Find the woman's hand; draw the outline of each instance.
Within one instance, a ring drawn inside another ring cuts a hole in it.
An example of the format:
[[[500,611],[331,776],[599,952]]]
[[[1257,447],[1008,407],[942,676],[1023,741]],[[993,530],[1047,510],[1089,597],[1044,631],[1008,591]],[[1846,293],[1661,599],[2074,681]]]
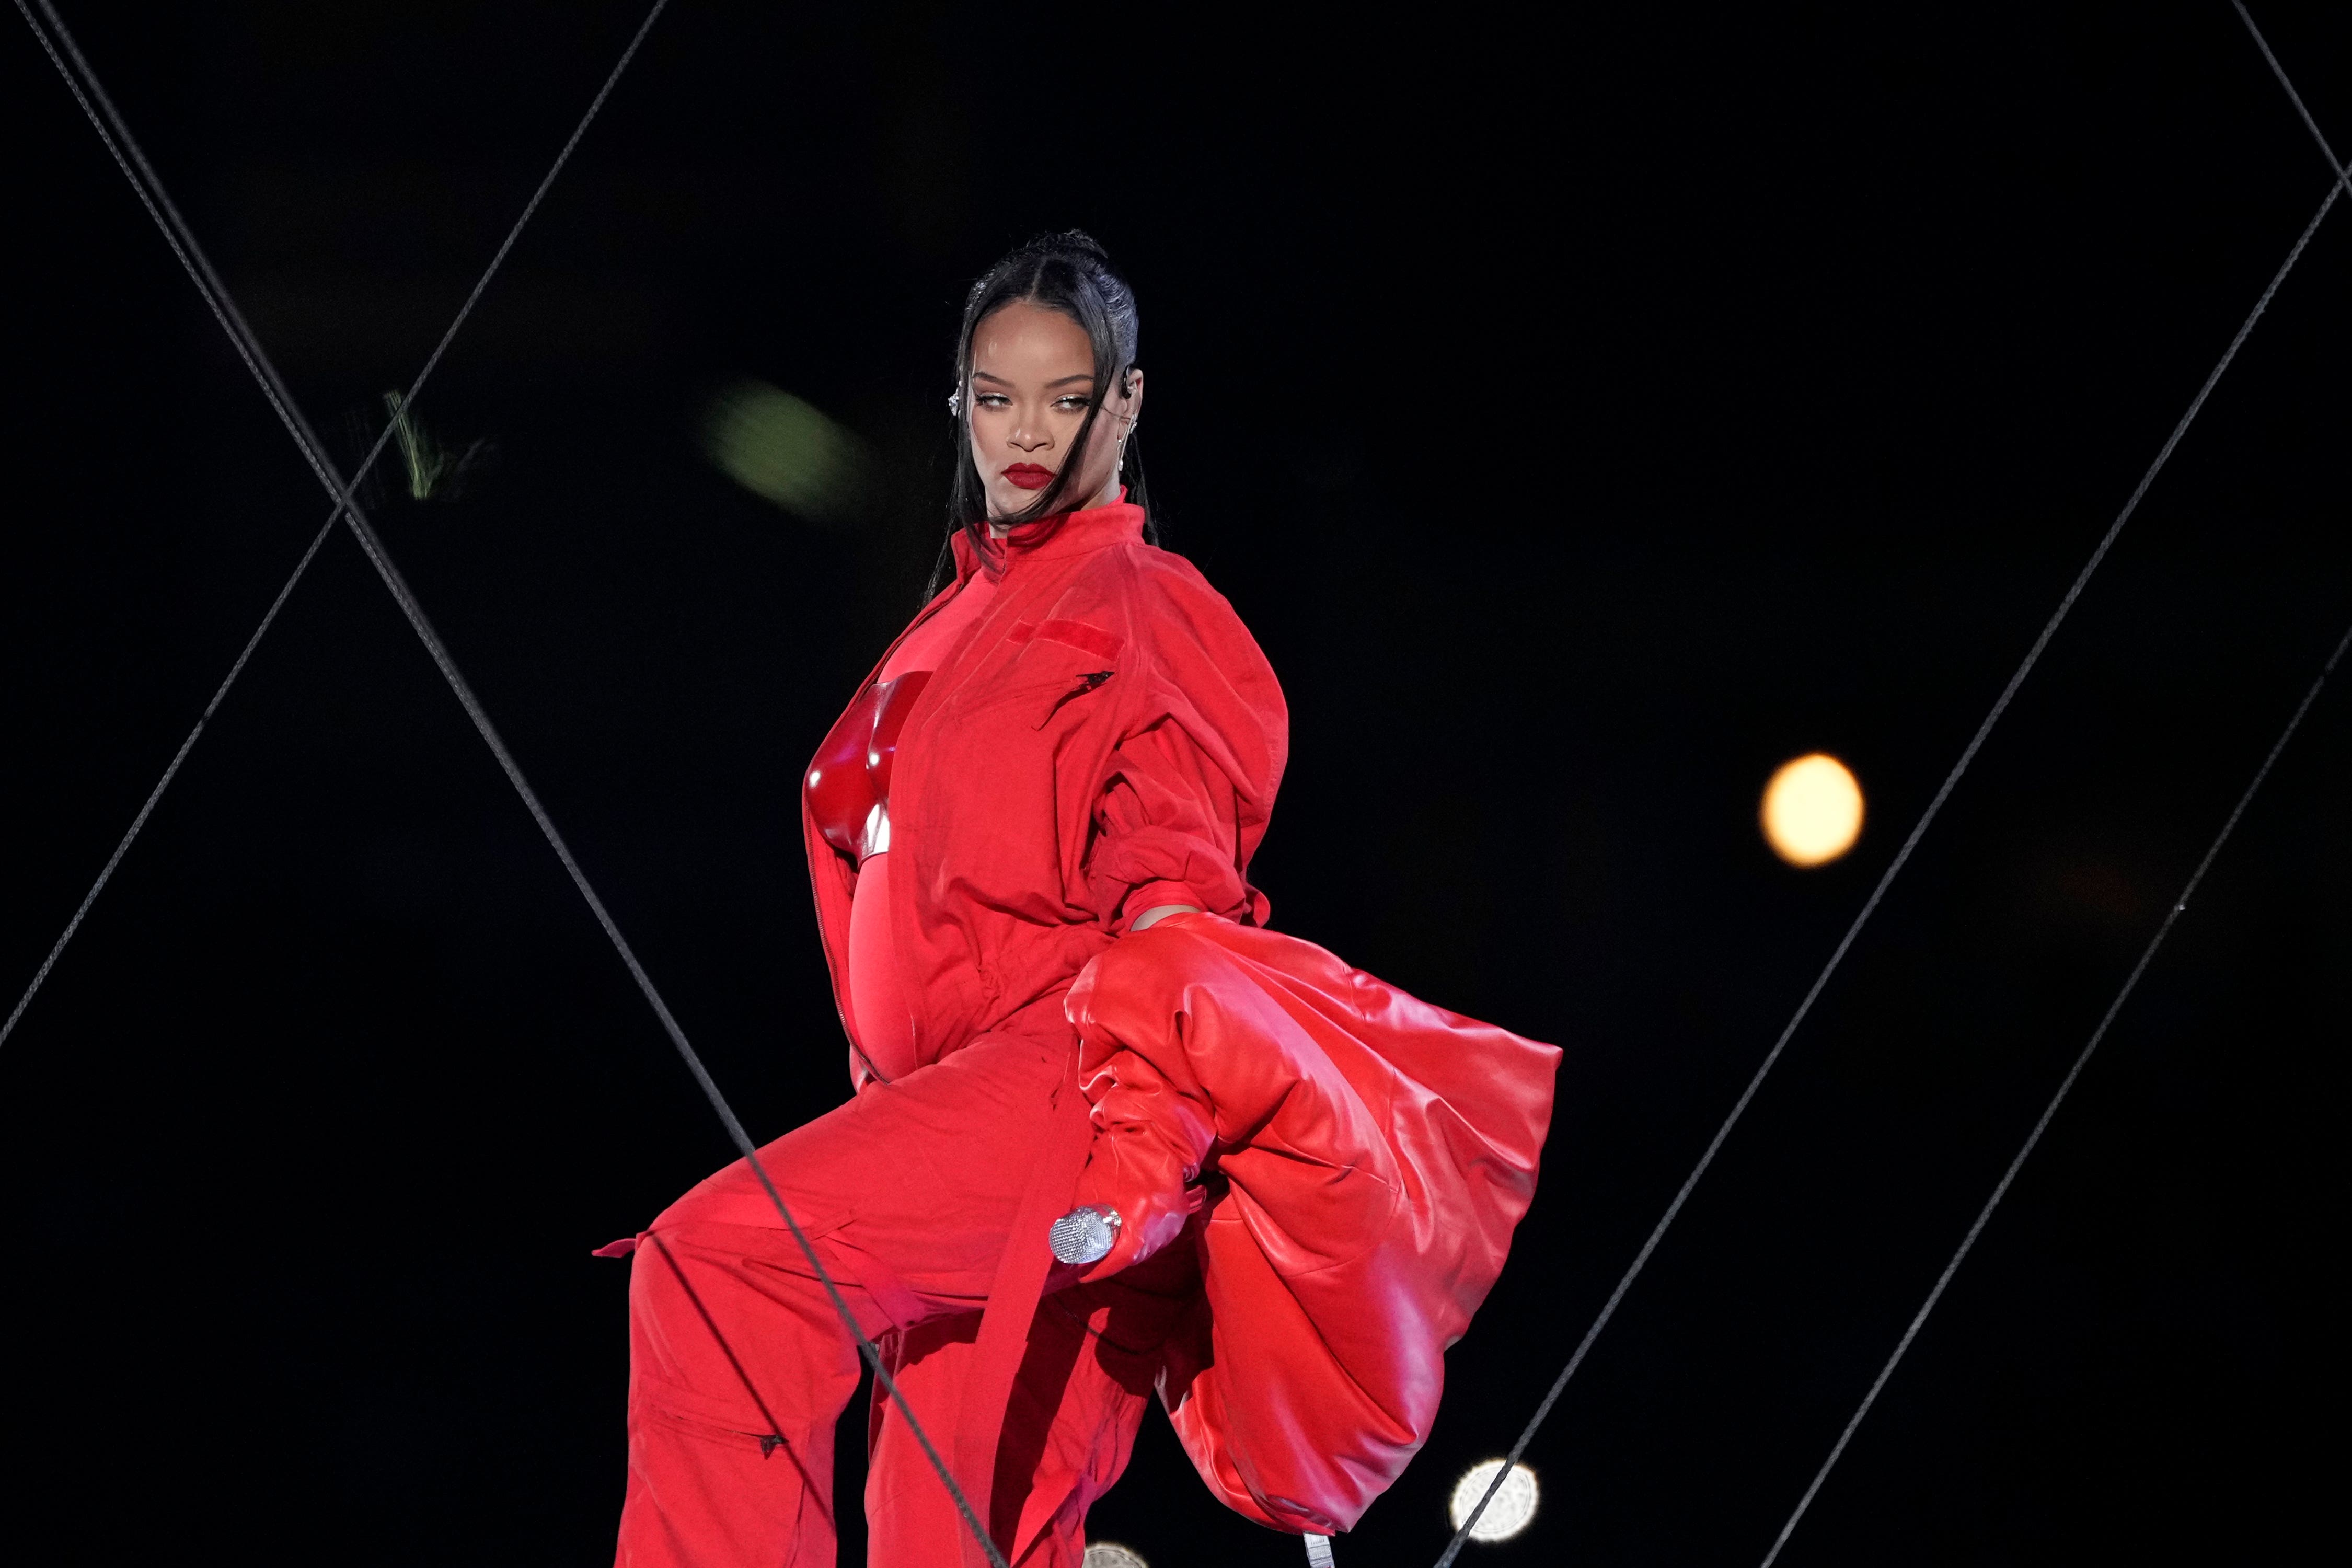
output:
[[[1203,1098],[1184,1092],[1194,1086],[1170,1081],[1148,1058],[1122,1047],[1081,1078],[1094,1130],[1087,1164],[1075,1186],[1073,1208],[1049,1227],[1048,1243],[1059,1262],[1082,1267],[1081,1280],[1106,1279],[1144,1259],[1174,1241],[1208,1196],[1198,1178],[1214,1142],[1213,1111]],[[1186,944],[1181,934],[1169,939],[1179,948]]]
[[[1175,1239],[1206,1199],[1206,1190],[1196,1182],[1199,1167],[1168,1142],[1164,1131],[1139,1123],[1100,1130],[1076,1192],[1076,1205],[1050,1226],[1047,1241],[1058,1262],[1082,1267],[1081,1280],[1107,1279],[1160,1251]]]

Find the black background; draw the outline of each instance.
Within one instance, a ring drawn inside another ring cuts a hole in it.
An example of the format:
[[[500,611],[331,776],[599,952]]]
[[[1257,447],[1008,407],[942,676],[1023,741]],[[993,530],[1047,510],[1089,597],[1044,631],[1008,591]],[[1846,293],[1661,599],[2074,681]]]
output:
[[[1041,227],[1082,225],[1132,275],[1144,306],[1151,475],[1170,543],[1191,555],[1256,631],[1293,707],[1296,753],[1258,874],[1277,921],[1414,991],[1568,1047],[1537,1204],[1423,1458],[1338,1549],[1343,1563],[1418,1564],[1446,1535],[1443,1499],[1465,1464],[1504,1448],[2327,187],[2329,174],[2228,5],[1274,9],[879,5],[857,9],[676,0],[420,405],[445,440],[497,442],[499,465],[452,503],[385,500],[380,524],[430,612],[754,1134],[771,1138],[846,1092],[791,811],[803,760],[912,603],[939,537],[949,349],[962,288],[1007,245]],[[621,1484],[625,1265],[589,1258],[730,1154],[722,1134],[504,782],[347,536],[331,540],[0,1059],[0,1155],[10,1223],[10,1537],[46,1562],[588,1563],[608,1553]],[[2323,229],[1530,1454],[1545,1507],[1520,1540],[1468,1561],[1738,1564],[1755,1560],[2351,614],[2352,211]],[[2257,1560],[2335,1535],[2342,1101],[2352,1040],[2352,698],[2339,685],[2316,708],[1782,1562],[1818,1565]],[[13,1000],[326,511],[324,501],[26,31],[0,44],[11,158],[0,979]],[[67,12],[316,422],[335,428],[406,384],[643,14],[635,5],[75,5]],[[787,385],[860,432],[875,454],[870,503],[851,524],[814,527],[717,472],[694,423],[714,388],[740,374]],[[1155,1415],[1094,1528],[1154,1564],[1297,1563],[1296,1543],[1223,1512]],[[1825,747],[1851,763],[1872,816],[1857,850],[1814,872],[1781,866],[1754,827],[1763,777]],[[2322,125],[2352,153],[2346,12],[2266,5],[2260,14]]]

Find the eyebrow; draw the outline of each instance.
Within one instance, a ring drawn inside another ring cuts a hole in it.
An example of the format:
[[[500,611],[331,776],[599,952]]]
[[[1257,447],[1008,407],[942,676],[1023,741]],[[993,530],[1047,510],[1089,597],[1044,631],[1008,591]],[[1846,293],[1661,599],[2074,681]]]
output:
[[[1062,386],[1073,383],[1092,384],[1094,378],[1090,373],[1065,376],[1045,384],[1049,387]],[[1009,380],[982,370],[975,370],[972,374],[974,380],[986,380],[1003,385],[1014,384]]]

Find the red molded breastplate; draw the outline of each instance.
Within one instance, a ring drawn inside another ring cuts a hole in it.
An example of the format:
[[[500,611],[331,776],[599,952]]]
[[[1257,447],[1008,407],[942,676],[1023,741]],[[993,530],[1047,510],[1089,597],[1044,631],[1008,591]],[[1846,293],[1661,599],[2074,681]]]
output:
[[[872,684],[829,732],[804,780],[805,797],[819,832],[832,847],[858,861],[889,847],[887,798],[896,750],[908,715],[932,672],[920,669]]]

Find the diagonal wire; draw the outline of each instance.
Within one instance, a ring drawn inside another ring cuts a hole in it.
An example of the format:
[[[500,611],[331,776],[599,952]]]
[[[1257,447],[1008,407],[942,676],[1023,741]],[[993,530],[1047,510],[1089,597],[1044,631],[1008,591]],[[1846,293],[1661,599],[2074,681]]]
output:
[[[935,1468],[993,1568],[1007,1568],[1003,1558],[940,1455],[766,1171],[753,1143],[512,756],[474,693],[282,381],[49,0],[37,0],[48,31],[17,1],[119,165],[133,185],[318,479],[335,499],[336,516],[344,521],[559,858],[824,1287],[835,1310]],[[667,0],[656,0],[522,216],[529,218],[666,6]],[[494,272],[514,242],[520,222],[492,260]],[[468,312],[488,285],[487,273],[465,303]],[[425,368],[428,374],[456,331],[454,325]],[[389,438],[389,427],[370,451],[372,459]]]
[[[2299,703],[2093,1032],[2019,1148],[1779,1532],[1759,1568],[1771,1567],[1990,1221],[2151,963],[2345,654],[2352,643],[2352,628],[2347,628]]]
[[[15,0],[17,8],[178,259],[281,420],[294,425],[281,389],[257,363],[253,337],[201,250],[184,237],[185,226],[50,0],[37,0],[47,28],[23,0]],[[0,1028],[0,1045],[5,1045],[293,592],[345,510],[339,498],[123,835]],[[588,128],[667,0],[657,4],[582,118],[413,382],[402,405],[413,405]],[[396,416],[380,433],[352,476],[354,488],[370,473],[397,427]]]
[[[1535,1411],[1477,1504],[1469,1511],[1439,1558],[1435,1568],[1450,1568],[1471,1531],[1538,1432],[1806,1017],[2067,616],[2320,226],[2351,182],[2338,169],[2338,182],[2333,184],[2072,584],[1901,846],[1783,1029],[1763,1058]]]
[[[2352,628],[2347,628],[2309,688],[2087,1041],[1998,1182],[1780,1529],[1759,1568],[1771,1568],[1980,1236],[2177,921],[2352,642]],[[2344,188],[2352,183],[2242,0],[2231,0],[2236,10]]]
[[[310,541],[153,787],[0,1027],[0,1046],[8,1039],[186,760],[341,517],[340,502]],[[147,189],[131,169],[52,37],[22,0],[16,0],[17,8],[121,168],[160,226],[163,221]],[[393,428],[389,425],[356,470],[354,482],[367,475]],[[169,226],[163,226],[165,238],[193,278],[195,272]],[[444,348],[465,321],[462,310],[442,342]],[[220,314],[208,289],[204,298]]]
[[[2334,153],[2330,144],[2242,0],[2232,0],[2232,5],[2295,110],[2340,182],[2352,188],[2352,177]]]
[[[333,528],[339,510],[315,534],[192,728],[149,794],[58,937],[52,945],[0,1028],[0,1046],[10,1037],[171,784]]]

